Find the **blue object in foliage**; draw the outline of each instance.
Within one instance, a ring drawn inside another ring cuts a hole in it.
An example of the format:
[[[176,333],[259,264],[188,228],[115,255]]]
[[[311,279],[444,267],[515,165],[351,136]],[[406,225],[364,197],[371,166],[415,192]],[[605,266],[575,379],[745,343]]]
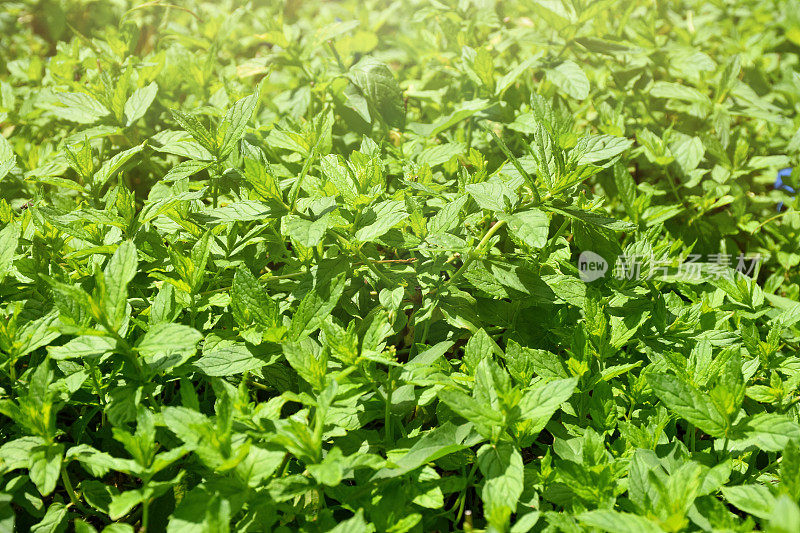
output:
[[[787,184],[783,182],[783,178],[791,177],[792,172],[792,168],[784,168],[778,172],[778,175],[774,184],[774,188],[780,190],[790,193],[794,194],[796,192],[794,188]],[[783,208],[783,202],[779,202],[777,209],[780,212]]]

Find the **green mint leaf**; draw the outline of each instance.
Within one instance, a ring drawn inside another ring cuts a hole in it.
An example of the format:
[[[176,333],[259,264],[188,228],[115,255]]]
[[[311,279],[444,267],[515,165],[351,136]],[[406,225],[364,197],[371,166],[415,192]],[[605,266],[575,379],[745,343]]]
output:
[[[397,201],[387,200],[365,210],[361,215],[361,223],[359,228],[355,234],[355,238],[360,242],[370,242],[382,236],[393,227],[408,218],[409,214],[407,213],[403,202]]]
[[[549,231],[549,220],[546,214],[538,209],[534,208],[508,215],[503,214],[497,218],[506,221],[507,226],[516,237],[527,246],[536,249],[544,247],[547,243]]]
[[[126,119],[126,126],[130,126],[139,119],[143,117],[154,100],[158,90],[158,86],[154,81],[144,87],[138,88],[134,91],[125,103],[124,108],[124,115]]]
[[[650,385],[660,400],[672,411],[710,435],[716,437],[722,437],[726,435],[730,427],[730,423],[726,415],[720,412],[716,405],[704,394],[680,378],[666,374],[650,374],[647,378]]]
[[[227,112],[221,124],[219,131],[222,135],[219,152],[220,159],[227,157],[235,148],[237,143],[242,139],[245,129],[255,110],[259,100],[259,92],[257,91],[251,95],[241,99],[234,104]]]
[[[569,96],[578,100],[582,100],[588,97],[590,89],[590,83],[585,73],[581,67],[573,61],[567,60],[548,72],[548,78]]]
[[[392,72],[386,64],[369,57],[365,57],[359,63],[352,67],[349,73],[349,78],[366,101],[370,109],[377,113],[382,121],[389,127],[403,129],[405,122],[405,112],[402,93]]]

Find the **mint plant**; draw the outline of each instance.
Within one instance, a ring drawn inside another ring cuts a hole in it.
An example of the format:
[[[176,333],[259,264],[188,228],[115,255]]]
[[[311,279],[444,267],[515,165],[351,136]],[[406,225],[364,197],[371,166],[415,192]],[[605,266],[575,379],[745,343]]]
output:
[[[800,25],[797,2],[644,3],[607,1],[461,2],[130,2],[7,2],[0,14],[0,314],[0,530],[93,532],[298,531],[319,532],[800,531],[800,357],[800,241],[795,179],[800,147],[798,53]]]

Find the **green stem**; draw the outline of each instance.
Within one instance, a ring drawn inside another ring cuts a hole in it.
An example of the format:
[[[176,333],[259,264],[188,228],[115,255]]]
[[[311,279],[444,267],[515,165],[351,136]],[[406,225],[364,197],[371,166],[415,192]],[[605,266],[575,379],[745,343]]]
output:
[[[196,324],[195,324],[198,312],[197,307],[197,300],[196,295],[193,290],[190,295],[190,323],[192,327],[196,327]]]
[[[146,533],[149,519],[149,497],[143,501],[143,507],[141,523],[140,533]]]
[[[259,276],[259,280],[265,282],[273,280],[278,280],[291,279],[301,277],[307,273],[307,271],[297,271],[299,272],[288,273],[290,274],[276,275],[266,274],[260,277]]]
[[[359,259],[389,288],[392,288],[398,284],[391,279],[385,274],[368,258],[361,252],[360,248],[356,247],[356,253]]]
[[[62,465],[61,472],[61,479],[68,494],[69,498],[71,502],[74,506],[79,507],[80,505],[77,497],[75,493],[70,479],[66,470],[66,465]]]
[[[251,378],[248,378],[246,381],[247,384],[255,387],[261,390],[269,391],[271,388],[265,385],[255,381]]]
[[[338,65],[342,71],[347,71],[347,69],[343,63],[339,54],[335,47],[333,40],[329,39],[327,43],[333,54],[336,60]]]
[[[668,178],[667,180],[676,199],[683,205],[685,205],[685,202],[682,196],[679,192],[675,183],[675,179],[672,173],[668,168],[664,168]]]
[[[505,220],[500,220],[495,223],[486,233],[475,249],[470,253],[461,266],[453,275],[450,279],[445,282],[444,287],[448,286],[457,280],[467,269],[483,250],[492,237],[496,234],[499,229],[505,225]]]
[[[425,322],[425,324],[423,328],[423,333],[420,339],[420,344],[425,344],[429,331],[431,320],[431,318],[428,318]],[[435,306],[433,307],[438,306],[438,300],[437,298],[437,303],[433,304]]]
[[[287,49],[287,53],[291,56],[295,63],[295,65],[299,67],[310,81],[315,81],[315,78],[312,72],[307,68],[306,63],[300,56],[297,51],[292,48]]]
[[[361,251],[359,245],[352,245],[350,241],[344,235],[332,228],[332,231],[346,249],[348,250],[352,249],[361,262],[365,264],[387,287],[392,288],[397,286],[397,282],[390,278],[384,273],[367,257]]]
[[[384,417],[384,433],[385,447],[387,451],[391,448],[391,444],[393,440],[391,420],[391,407],[393,391],[392,374],[392,370],[390,367],[387,374],[385,410]]]
[[[542,256],[545,257],[554,251],[556,246],[557,240],[565,231],[568,226],[569,226],[570,220],[568,217],[564,217],[564,220],[558,230],[550,240]]]
[[[285,476],[288,470],[289,464],[290,459],[291,457],[289,453],[286,453],[281,463],[281,464],[276,471],[281,473],[280,474],[280,478],[281,477]]]
[[[296,202],[300,189],[302,183],[309,171],[311,166],[316,158],[319,146],[323,138],[323,132],[319,131],[317,134],[317,139],[312,149],[301,170],[301,172],[298,178],[292,186],[289,195],[289,207],[291,211],[294,211]]]
[[[89,368],[93,385],[95,389],[96,394],[98,395],[101,406],[105,409],[106,403],[103,392],[102,393],[102,388],[97,378],[96,374],[97,366],[93,364],[89,364]],[[104,420],[104,415],[102,416],[103,420]]]
[[[435,300],[432,304],[434,308],[438,305],[438,294],[461,277],[471,264],[475,260],[498,230],[505,225],[505,221],[501,220],[495,223],[486,233],[475,249],[471,251],[461,266],[439,289],[434,296]],[[419,342],[424,343],[427,337],[431,320],[430,318],[425,321],[422,337]]]
[[[758,225],[757,229],[754,231],[750,233],[753,234],[757,231],[761,230],[761,228],[770,222],[779,218],[793,211],[786,210],[779,214],[771,217],[766,220]]]
[[[104,316],[100,321],[103,326],[114,338],[120,346],[121,346],[125,356],[130,360],[136,370],[138,375],[142,378],[146,377],[138,357],[129,344],[110,324]]]
[[[263,275],[258,278],[260,282],[267,282],[275,280],[280,280],[291,279],[301,277],[307,273],[305,270],[281,275],[272,275],[269,273]],[[229,291],[232,287],[222,287],[197,293],[200,296],[204,296]]]
[[[359,364],[357,367],[357,371],[364,379],[382,401],[386,402],[386,397],[382,394],[372,378],[371,379]]]
[[[71,504],[78,509],[85,515],[96,515],[97,513],[82,504],[76,495],[67,471],[67,465],[63,463],[61,470],[61,479],[68,494]]]
[[[492,129],[482,124],[481,125],[482,129],[489,134],[498,145],[505,156],[510,160],[512,164],[529,185],[533,195],[534,204],[537,205],[541,203],[541,198],[533,178],[524,169],[518,160],[503,141],[496,135]]]
[[[460,502],[459,505],[459,509],[455,521],[457,524],[463,515],[466,498],[466,488],[461,491],[459,498]],[[474,476],[478,466],[477,462],[473,463],[473,464],[469,474],[467,477],[467,481],[466,486],[469,487],[472,480]]]
[[[211,177],[212,191],[212,196],[213,208],[217,208],[218,204],[219,188],[219,181],[222,175],[222,168],[221,163],[218,159],[215,164],[215,175]]]

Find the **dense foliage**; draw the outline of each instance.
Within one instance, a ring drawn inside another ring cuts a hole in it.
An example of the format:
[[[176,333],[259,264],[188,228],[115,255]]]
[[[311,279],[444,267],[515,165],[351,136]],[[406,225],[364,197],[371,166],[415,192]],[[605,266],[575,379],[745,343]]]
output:
[[[800,531],[799,335],[800,225],[791,170],[773,187],[778,171],[800,163],[800,2],[780,0],[650,1],[643,0],[239,1],[18,0],[0,7],[0,530],[65,531],[472,531]]]

